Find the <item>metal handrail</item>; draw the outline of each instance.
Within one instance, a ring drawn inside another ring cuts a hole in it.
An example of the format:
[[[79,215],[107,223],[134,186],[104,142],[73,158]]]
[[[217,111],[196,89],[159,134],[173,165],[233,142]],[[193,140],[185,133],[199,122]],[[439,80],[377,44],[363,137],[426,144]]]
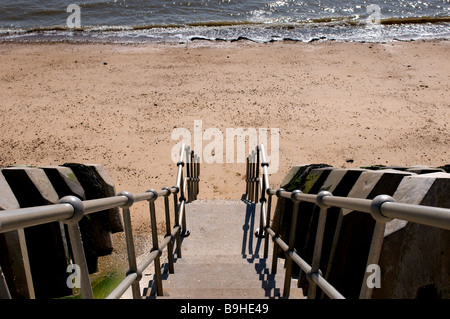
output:
[[[188,236],[189,232],[186,225],[185,203],[197,199],[200,177],[200,158],[183,143],[180,153],[180,159],[177,164],[178,168],[176,186],[166,187],[159,191],[151,189],[144,193],[132,194],[125,191],[120,193],[116,196],[82,201],[77,196],[67,196],[62,198],[58,204],[3,211],[0,215],[0,233],[47,223],[59,221],[67,225],[70,242],[73,254],[74,263],[80,267],[80,287],[82,299],[94,299],[91,285],[78,222],[86,215],[108,209],[115,208],[122,208],[129,267],[126,276],[105,299],[119,299],[127,289],[131,287],[134,300],[141,298],[139,282],[142,277],[142,273],[153,261],[155,266],[155,278],[158,296],[163,295],[160,261],[160,257],[164,248],[168,249],[169,272],[174,273],[173,260],[173,253],[172,240],[176,240],[178,258],[182,258],[180,236]],[[130,207],[140,201],[148,201],[151,221],[153,248],[141,263],[137,265],[132,231]],[[166,235],[159,246],[158,242],[155,207],[154,201],[159,197],[164,197],[166,224]],[[170,217],[169,198],[172,194],[175,218],[175,225],[171,231],[170,226]],[[191,170],[185,178],[183,174],[184,158],[186,153],[188,165],[187,171]]]
[[[292,261],[296,263],[305,273],[310,285],[308,289],[308,298],[315,298],[317,285],[329,297],[333,299],[340,299],[344,298],[321,274],[319,267],[327,210],[331,207],[335,207],[353,210],[371,214],[376,221],[366,265],[377,264],[381,253],[381,249],[384,237],[385,223],[395,218],[434,227],[450,230],[450,209],[444,208],[395,202],[391,196],[385,195],[380,195],[371,200],[365,199],[334,196],[329,191],[323,191],[316,194],[305,194],[298,190],[288,192],[281,188],[276,190],[270,187],[267,169],[268,165],[265,152],[264,145],[260,143],[247,158],[246,194],[249,201],[258,202],[254,189],[260,189],[260,226],[255,235],[264,238],[264,258],[268,258],[268,235],[272,237],[274,244],[273,250],[272,273],[277,273],[278,247],[286,253],[286,272],[283,296],[289,297],[292,268]],[[296,220],[298,213],[298,206],[299,202],[309,202],[317,205],[320,209],[313,255],[311,266],[301,258],[294,249],[296,226]],[[292,200],[294,204],[289,240],[286,244],[270,226],[270,217],[272,196],[279,198],[284,198]],[[373,289],[365,284],[369,273],[365,273],[360,292],[360,298],[371,298]],[[260,154],[261,160],[262,176],[261,178],[252,164],[257,156],[259,165],[259,157],[255,154]]]

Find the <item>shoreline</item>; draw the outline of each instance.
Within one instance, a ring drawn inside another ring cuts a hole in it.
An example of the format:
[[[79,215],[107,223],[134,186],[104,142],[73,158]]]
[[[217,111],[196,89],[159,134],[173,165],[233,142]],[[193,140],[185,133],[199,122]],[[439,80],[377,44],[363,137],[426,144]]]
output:
[[[0,43],[37,43],[41,42],[74,43],[145,44],[149,45],[158,44],[185,44],[197,41],[220,42],[232,42],[248,41],[258,43],[291,42],[310,43],[320,41],[351,42],[362,43],[386,43],[398,41],[443,40],[450,40],[449,24],[450,17],[422,17],[403,18],[385,17],[378,26],[368,25],[366,19],[358,20],[348,20],[344,18],[326,18],[296,23],[269,24],[249,21],[201,23],[174,25],[155,25],[133,26],[129,25],[97,26],[82,26],[75,28],[61,25],[36,27],[22,29],[12,28],[0,28]]]
[[[293,165],[323,163],[338,167],[358,167],[372,165],[420,165],[441,166],[449,164],[450,75],[450,41],[434,39],[403,42],[371,43],[320,41],[309,43],[288,42],[258,43],[246,41],[212,43],[208,41],[182,44],[20,43],[0,43],[2,58],[0,72],[1,110],[0,125],[2,129],[0,162],[2,166],[21,164],[38,166],[71,162],[102,164],[116,183],[116,191],[142,192],[150,188],[160,189],[175,184],[176,165],[169,155],[177,141],[170,138],[174,128],[185,128],[194,134],[194,120],[202,120],[203,129],[216,128],[225,136],[226,128],[279,128],[279,170],[270,177],[271,185],[278,186]],[[199,198],[240,199],[245,189],[245,164],[236,163],[202,164]],[[140,217],[148,219],[148,213],[144,207],[137,213],[136,229],[145,230],[147,222],[139,222]],[[203,149],[211,142],[203,137]]]

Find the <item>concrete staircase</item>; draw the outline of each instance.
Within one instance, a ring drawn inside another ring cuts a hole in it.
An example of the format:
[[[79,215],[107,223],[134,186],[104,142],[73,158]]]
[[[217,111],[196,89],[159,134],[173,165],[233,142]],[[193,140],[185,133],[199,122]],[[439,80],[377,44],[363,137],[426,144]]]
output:
[[[190,236],[182,240],[182,258],[175,258],[175,274],[168,274],[168,264],[162,264],[164,296],[157,296],[153,278],[148,283],[147,287],[142,287],[144,298],[208,299],[244,299],[281,298],[284,284],[284,272],[283,259],[279,259],[279,273],[275,275],[270,274],[272,242],[269,247],[269,259],[263,259],[263,240],[254,236],[254,232],[259,226],[259,204],[252,204],[244,201],[228,200],[198,200],[186,205],[187,225],[191,232]],[[304,298],[293,279],[290,298]]]

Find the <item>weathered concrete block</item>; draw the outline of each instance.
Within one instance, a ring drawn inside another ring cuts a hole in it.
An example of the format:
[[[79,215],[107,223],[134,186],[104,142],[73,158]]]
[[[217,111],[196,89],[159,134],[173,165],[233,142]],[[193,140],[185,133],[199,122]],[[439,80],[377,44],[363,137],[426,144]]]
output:
[[[305,164],[303,165],[297,165],[292,167],[289,172],[283,180],[280,187],[285,189],[287,191],[291,191],[302,188],[305,183],[307,177],[311,170],[315,168],[330,167],[325,164]],[[290,226],[290,220],[285,221],[284,212],[288,210],[290,212],[292,209],[292,203],[290,200],[286,200],[280,197],[277,201],[272,227],[277,233],[281,233],[282,228],[285,234],[285,229]],[[288,223],[286,226],[286,222]]]
[[[0,234],[0,265],[3,270],[10,296],[15,299],[30,299],[35,297],[26,243],[24,229],[20,229]],[[0,172],[0,215],[2,210],[11,210],[20,208],[19,204],[3,175]]]
[[[85,164],[88,166],[94,168],[105,190],[105,194],[108,198],[116,195],[116,192],[114,182],[102,165],[96,164]],[[119,208],[116,207],[109,210],[109,216],[111,227],[111,233],[123,232],[124,230],[123,224]]]
[[[327,173],[334,168],[327,164],[309,164],[305,165],[297,165],[292,168],[284,179],[280,187],[283,188],[287,191],[300,190],[305,193],[314,193],[314,186],[319,180],[321,176],[325,180],[325,175],[322,176],[322,173],[328,174]],[[316,185],[316,188],[319,187],[321,186]],[[326,169],[322,171],[320,169]]]
[[[351,299],[358,298],[366,268],[367,259],[374,227],[375,221],[370,214],[361,212],[342,209],[342,213],[340,225],[336,231],[329,265],[326,275],[326,279],[346,297]],[[389,169],[383,169],[381,170],[369,170],[361,173],[359,177],[350,191],[347,196],[357,198],[372,199],[378,195],[384,194],[392,196],[403,178],[415,174],[397,170]]]
[[[44,171],[58,195],[59,199],[65,196],[70,196],[68,195],[76,196],[82,200],[86,199],[84,190],[82,186],[76,177],[73,171],[68,167],[53,165],[46,166],[40,167]]]
[[[33,202],[41,202],[41,205],[45,205],[57,203],[59,198],[55,190],[45,174],[44,171],[38,168],[25,166],[12,166],[10,167],[2,168],[1,171],[8,183],[19,203],[22,208],[25,205],[34,205]],[[28,188],[28,192],[22,191],[18,193],[22,185]]]
[[[320,190],[327,177],[334,168],[326,164],[308,165],[297,166],[292,169],[290,173],[290,180],[285,180],[281,187],[287,191],[300,190],[304,193],[317,194]],[[289,239],[292,217],[293,203],[290,199],[278,198],[272,228],[282,237],[285,242],[289,243]],[[314,204],[305,202],[299,203],[299,211],[296,234],[295,247],[300,256],[303,256],[306,248],[305,244],[307,240],[308,232],[313,218]],[[301,269],[295,264],[293,268],[293,275],[297,276]],[[279,257],[283,258],[284,254],[280,253]]]
[[[344,169],[336,168],[331,171],[321,187],[320,191],[329,191],[335,196],[339,196],[346,197],[354,185],[361,174],[367,170],[363,169]],[[319,268],[325,275],[329,266],[330,257],[332,250],[333,241],[335,236],[336,230],[340,224],[341,209],[336,207],[330,207],[327,211],[320,263]],[[311,224],[308,231],[305,253],[302,257],[311,265],[313,256],[318,222],[320,211],[319,207],[315,207]],[[299,280],[299,286],[306,291],[309,283],[305,275],[303,273]]]
[[[384,298],[388,299],[397,298],[405,299],[422,298],[450,298],[450,231],[394,219],[386,225],[385,236],[379,262],[381,273],[381,287],[373,290],[373,298]],[[393,196],[396,201],[405,203],[450,208],[450,173],[432,173],[407,177],[403,179]]]
[[[95,249],[98,256],[103,256],[111,254],[113,250],[113,247],[111,237],[111,225],[109,215],[109,209],[95,213],[89,214],[89,218],[96,249]],[[71,168],[79,182],[80,182],[85,192],[86,200],[103,198],[107,197],[107,195],[102,182],[97,175],[95,168],[83,164],[73,163],[67,163],[61,166],[63,166]]]
[[[66,196],[75,196],[84,201],[86,198],[84,190],[71,168],[62,166],[51,165],[47,166],[41,167],[49,179],[58,195],[59,199],[60,199]],[[79,222],[79,228],[83,243],[83,246],[89,273],[94,273],[97,271],[98,255],[94,235],[89,216],[84,216]],[[70,239],[67,235],[68,248],[71,256],[72,254],[70,243]],[[65,234],[68,234],[67,229]]]
[[[285,188],[289,188],[288,184],[292,183],[300,177],[306,171],[310,169],[311,168],[311,164],[299,164],[301,165],[296,165],[292,167],[291,168],[284,178],[282,182],[280,187]]]
[[[437,172],[446,172],[441,168],[427,166],[419,165],[418,166],[414,166],[407,169],[406,171],[411,172],[418,174],[427,174]]]
[[[66,285],[67,273],[66,246],[63,228],[60,222],[51,223],[29,227],[24,229],[35,293],[36,298],[48,298],[59,297],[71,294],[71,291]],[[27,167],[10,167],[1,169],[2,173],[18,201],[21,208],[46,205],[57,203],[59,197],[42,169]]]

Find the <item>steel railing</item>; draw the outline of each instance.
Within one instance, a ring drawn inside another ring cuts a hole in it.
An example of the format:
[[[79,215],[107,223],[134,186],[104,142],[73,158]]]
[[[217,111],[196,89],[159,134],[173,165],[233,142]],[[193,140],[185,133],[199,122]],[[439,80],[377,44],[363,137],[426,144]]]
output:
[[[77,196],[68,196],[61,198],[58,204],[4,211],[0,215],[0,233],[42,224],[59,221],[67,225],[69,238],[73,254],[73,263],[80,267],[80,290],[82,299],[90,299],[94,298],[78,223],[83,216],[104,210],[118,207],[122,209],[129,268],[126,276],[107,297],[107,299],[118,299],[131,287],[134,300],[142,297],[139,284],[144,270],[153,262],[155,270],[156,293],[159,297],[163,295],[160,259],[163,249],[168,248],[168,258],[169,272],[174,274],[173,245],[174,240],[176,245],[177,258],[182,258],[180,236],[189,236],[189,231],[186,227],[185,203],[196,200],[199,191],[200,171],[200,158],[184,143],[181,148],[180,157],[177,164],[178,170],[177,174],[176,185],[171,187],[166,187],[159,191],[151,189],[143,193],[134,194],[124,191],[112,197],[82,201]],[[152,248],[150,252],[141,263],[137,264],[131,220],[130,209],[135,203],[148,200],[151,222]],[[155,200],[160,197],[164,198],[166,233],[160,245],[158,241],[158,234],[155,207]],[[169,196],[173,194],[174,226],[171,230]],[[186,163],[186,176],[184,177],[183,168]]]
[[[402,203],[396,203],[392,197],[387,195],[376,196],[374,200],[334,196],[329,191],[322,191],[315,195],[302,193],[299,189],[289,192],[281,188],[276,190],[270,187],[267,169],[268,164],[263,143],[256,147],[247,158],[246,173],[246,195],[248,200],[256,203],[260,194],[260,226],[255,235],[264,238],[264,258],[268,258],[269,234],[274,242],[273,248],[272,273],[276,274],[279,247],[283,250],[286,256],[285,277],[283,292],[283,297],[289,297],[291,284],[292,270],[292,262],[296,263],[305,273],[309,283],[307,297],[315,299],[317,286],[329,297],[333,299],[344,299],[343,295],[324,278],[319,268],[327,213],[327,209],[331,207],[337,207],[371,214],[376,223],[374,229],[368,256],[367,265],[378,263],[384,238],[385,224],[394,218],[439,228],[450,230],[450,209],[444,208]],[[320,208],[312,260],[311,265],[298,255],[294,248],[296,233],[296,228],[300,202],[307,202],[315,204]],[[272,199],[274,195],[278,198],[290,199],[293,203],[292,217],[289,237],[289,243],[284,242],[280,236],[270,226],[270,218]],[[371,298],[373,289],[366,284],[368,273],[366,273],[362,282],[359,298],[364,299]]]

